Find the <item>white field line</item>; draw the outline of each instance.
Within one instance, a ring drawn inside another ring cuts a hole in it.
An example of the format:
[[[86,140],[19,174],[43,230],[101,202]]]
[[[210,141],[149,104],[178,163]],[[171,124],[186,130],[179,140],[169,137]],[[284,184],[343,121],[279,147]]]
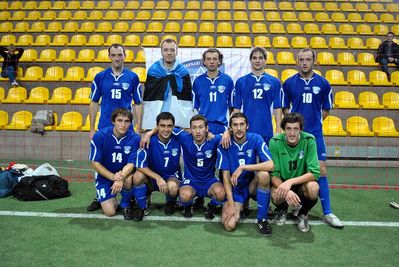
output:
[[[117,215],[113,217],[107,217],[101,214],[94,214],[72,213],[59,213],[37,212],[11,211],[0,211],[0,216],[32,217],[51,218],[67,218],[90,219],[96,219],[119,220],[123,220],[123,215]],[[202,217],[193,217],[188,219],[183,217],[171,216],[150,216],[144,216],[144,221],[154,221],[177,222],[196,222],[209,223],[211,222],[216,223],[220,223],[220,218],[216,218],[212,220],[207,220]],[[399,227],[399,222],[389,222],[367,221],[343,221],[344,226],[355,226],[378,227]],[[324,225],[323,221],[317,220],[312,220],[308,222],[312,225]],[[256,223],[256,219],[246,219],[241,221],[241,223],[249,223],[253,224]],[[286,224],[295,224],[295,222],[291,220],[287,220]]]

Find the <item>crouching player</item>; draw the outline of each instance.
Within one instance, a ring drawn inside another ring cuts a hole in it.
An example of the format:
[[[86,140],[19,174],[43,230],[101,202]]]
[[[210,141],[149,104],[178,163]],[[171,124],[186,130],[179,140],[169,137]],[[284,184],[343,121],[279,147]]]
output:
[[[137,153],[136,167],[138,171],[135,172],[133,178],[134,189],[133,190],[139,209],[133,213],[133,220],[138,221],[143,220],[144,212],[147,207],[146,197],[148,188],[147,184],[149,184],[153,191],[160,191],[166,195],[165,212],[166,215],[172,215],[175,211],[176,202],[180,184],[181,174],[179,161],[180,157],[180,146],[177,140],[172,134],[175,124],[175,117],[169,112],[161,112],[156,119],[158,133],[150,138],[149,144],[149,148],[140,149]]]
[[[130,204],[132,196],[132,174],[136,155],[140,142],[140,137],[130,128],[133,118],[132,113],[126,109],[117,109],[112,112],[111,118],[113,126],[105,128],[95,133],[91,142],[89,159],[91,160],[91,166],[96,172],[95,176],[97,197],[100,203],[103,211],[106,216],[115,216],[117,206],[116,197],[117,193],[121,193],[122,197],[120,204],[126,220],[132,220],[132,212]]]
[[[290,113],[285,115],[281,123],[281,127],[284,131],[284,133],[279,134],[271,139],[269,143],[270,150],[274,164],[274,170],[272,176],[272,200],[276,207],[276,216],[275,220],[276,224],[281,225],[285,223],[288,205],[295,207],[300,207],[297,217],[297,227],[300,232],[308,232],[310,228],[308,223],[307,216],[308,212],[314,207],[317,202],[319,190],[319,186],[317,180],[320,174],[320,167],[317,155],[317,148],[315,139],[313,135],[303,132],[304,120],[302,115],[298,113]]]
[[[231,140],[232,145],[228,148],[224,149],[220,146],[218,150],[218,158],[217,165],[219,169],[223,170],[223,181],[227,199],[223,206],[222,215],[222,224],[226,230],[231,231],[235,229],[240,218],[240,213],[245,202],[247,202],[250,196],[257,201],[257,216],[259,232],[264,235],[271,235],[272,231],[270,224],[267,220],[267,214],[270,202],[270,176],[268,172],[273,170],[273,162],[267,146],[263,139],[260,135],[253,133],[247,133],[248,125],[246,116],[242,113],[235,113],[230,119],[230,127],[233,133]]]

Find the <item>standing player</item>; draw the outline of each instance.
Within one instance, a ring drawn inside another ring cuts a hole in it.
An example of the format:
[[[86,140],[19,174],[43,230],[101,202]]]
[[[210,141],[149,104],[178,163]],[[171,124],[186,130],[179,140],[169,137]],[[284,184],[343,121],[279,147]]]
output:
[[[135,103],[134,108],[136,129],[139,133],[141,130],[142,107],[141,90],[138,76],[133,72],[131,70],[124,68],[125,52],[125,48],[119,44],[112,44],[108,49],[109,57],[111,61],[111,67],[97,74],[92,82],[90,99],[91,99],[89,111],[90,121],[90,138],[93,138],[95,131],[95,124],[97,112],[100,110],[100,117],[98,127],[99,130],[112,125],[110,120],[112,111],[116,108],[123,108],[131,110],[132,100]],[[99,202],[95,199],[86,210],[93,211],[100,208]],[[101,110],[99,102],[101,99]]]
[[[180,146],[177,140],[172,134],[175,122],[174,116],[168,112],[162,112],[156,117],[158,134],[153,135],[150,140],[149,148],[140,149],[137,153],[137,159],[136,164],[137,170],[133,177],[134,188],[133,190],[139,209],[133,215],[133,220],[140,221],[143,219],[145,209],[147,208],[146,198],[148,189],[147,184],[152,185],[153,190],[160,191],[166,195],[165,214],[172,215],[175,211],[176,202],[181,178],[180,163]]]
[[[207,68],[207,72],[199,76],[194,80],[193,87],[193,96],[194,108],[207,119],[210,133],[219,134],[223,133],[227,130],[228,122],[227,117],[229,113],[229,110],[232,106],[232,102],[231,98],[234,87],[234,83],[230,76],[219,71],[219,66],[223,65],[223,55],[217,48],[209,48],[202,54],[203,65]]]
[[[319,163],[317,157],[317,149],[314,136],[310,134],[303,132],[303,116],[298,113],[290,113],[285,115],[281,123],[281,127],[284,131],[284,133],[279,134],[272,138],[269,143],[270,150],[274,164],[274,170],[272,174],[272,201],[277,207],[277,213],[276,224],[280,225],[285,223],[285,216],[288,206],[300,207],[297,217],[298,224],[297,227],[300,232],[308,232],[310,228],[307,219],[307,215],[317,202],[319,186],[317,182],[320,172]]]
[[[89,157],[92,167],[96,172],[96,185],[97,197],[101,205],[102,210],[106,216],[114,216],[116,212],[117,203],[115,198],[117,193],[121,193],[122,197],[120,204],[125,220],[132,220],[132,215],[130,201],[132,197],[132,177],[133,165],[140,142],[140,137],[130,128],[133,118],[132,113],[126,109],[115,109],[111,115],[113,126],[104,128],[96,133],[91,141],[91,149]]]
[[[316,55],[315,51],[306,47],[300,51],[297,56],[299,67],[299,73],[292,76],[285,81],[283,85],[283,102],[284,114],[288,113],[291,105],[291,112],[297,112],[303,115],[305,120],[304,131],[310,133],[316,138],[318,158],[320,162],[320,177],[318,181],[320,188],[320,198],[324,214],[323,221],[335,228],[341,228],[344,226],[340,220],[332,212],[330,203],[329,188],[327,177],[326,160],[326,148],[322,131],[322,121],[327,117],[332,106],[332,90],[328,81],[313,71]]]
[[[248,74],[238,79],[235,86],[234,107],[234,112],[239,112],[241,108],[248,119],[249,129],[248,127],[248,132],[253,132],[261,135],[267,144],[273,135],[272,116],[272,109],[276,122],[276,129],[277,133],[281,133],[280,125],[282,113],[281,108],[281,84],[278,79],[264,72],[264,69],[266,64],[267,52],[263,47],[254,47],[250,52],[251,73]]]
[[[273,170],[273,162],[268,148],[263,139],[260,135],[253,133],[247,133],[248,124],[246,116],[242,113],[235,113],[230,119],[230,127],[233,133],[232,144],[228,149],[224,149],[220,146],[218,150],[218,168],[223,170],[223,182],[226,193],[227,201],[223,204],[222,218],[222,222],[226,230],[231,231],[235,229],[244,203],[248,200],[250,196],[256,199],[258,208],[257,217],[259,230],[262,235],[271,235],[272,231],[271,227],[267,219],[267,214],[270,202],[270,177],[268,171]]]

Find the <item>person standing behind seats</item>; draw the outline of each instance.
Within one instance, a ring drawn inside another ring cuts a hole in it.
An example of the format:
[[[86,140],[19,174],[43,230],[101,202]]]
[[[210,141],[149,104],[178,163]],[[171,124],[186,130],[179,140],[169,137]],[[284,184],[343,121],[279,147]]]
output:
[[[12,86],[19,86],[18,82],[16,80],[18,68],[19,59],[21,58],[24,52],[24,48],[16,48],[13,46],[9,46],[8,48],[2,47],[0,47],[0,54],[3,58],[4,59],[2,67],[1,76],[3,78],[8,78]]]
[[[134,101],[134,121],[136,125],[136,131],[140,132],[141,130],[142,104],[141,87],[137,74],[126,68],[124,68],[124,62],[126,54],[125,49],[121,44],[112,44],[108,49],[108,54],[111,61],[111,66],[96,75],[92,83],[90,99],[91,99],[89,110],[90,122],[90,138],[93,138],[95,131],[95,124],[97,112],[100,110],[100,116],[98,126],[99,130],[112,125],[111,122],[111,117],[112,111],[116,108],[124,108],[130,111],[132,110],[132,101]],[[88,206],[87,211],[93,211],[101,208],[98,202],[96,199]],[[101,99],[101,104],[98,103]]]
[[[393,42],[394,34],[393,32],[388,32],[386,38],[387,36],[387,39],[379,45],[376,55],[376,62],[380,63],[381,68],[387,75],[388,80],[390,80],[390,74],[388,68],[388,64],[391,63],[395,64],[399,67],[399,46],[397,43]]]

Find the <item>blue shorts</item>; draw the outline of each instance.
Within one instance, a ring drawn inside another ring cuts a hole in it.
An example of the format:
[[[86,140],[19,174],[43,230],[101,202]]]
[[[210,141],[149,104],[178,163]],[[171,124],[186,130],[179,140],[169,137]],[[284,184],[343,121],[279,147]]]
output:
[[[184,179],[180,185],[180,188],[184,186],[191,186],[195,191],[197,196],[202,197],[210,197],[208,194],[209,189],[211,188],[213,184],[218,183],[220,183],[220,180],[217,178],[215,177],[205,182],[201,182],[193,180],[188,179]]]
[[[242,204],[243,205],[249,198],[249,188],[247,187],[233,187],[232,190],[233,198],[234,202],[237,202]]]
[[[317,149],[318,160],[322,161],[326,161],[326,147],[323,135],[322,133],[312,133],[314,136],[316,141]]]
[[[114,182],[110,180],[101,177],[97,177],[99,178],[96,178],[96,183],[95,183],[97,198],[100,203],[112,198],[116,198],[116,194],[111,194],[112,190],[111,188]]]
[[[155,180],[151,178],[147,178],[151,181],[152,187],[151,186],[150,191],[159,191],[159,188]],[[181,185],[181,180],[178,176],[174,175],[173,176],[163,177],[162,177],[167,183],[170,178],[174,178],[180,182]]]
[[[209,122],[208,120],[208,128],[211,133],[215,135],[219,134],[223,134],[227,129],[227,126],[220,123],[214,122]]]

